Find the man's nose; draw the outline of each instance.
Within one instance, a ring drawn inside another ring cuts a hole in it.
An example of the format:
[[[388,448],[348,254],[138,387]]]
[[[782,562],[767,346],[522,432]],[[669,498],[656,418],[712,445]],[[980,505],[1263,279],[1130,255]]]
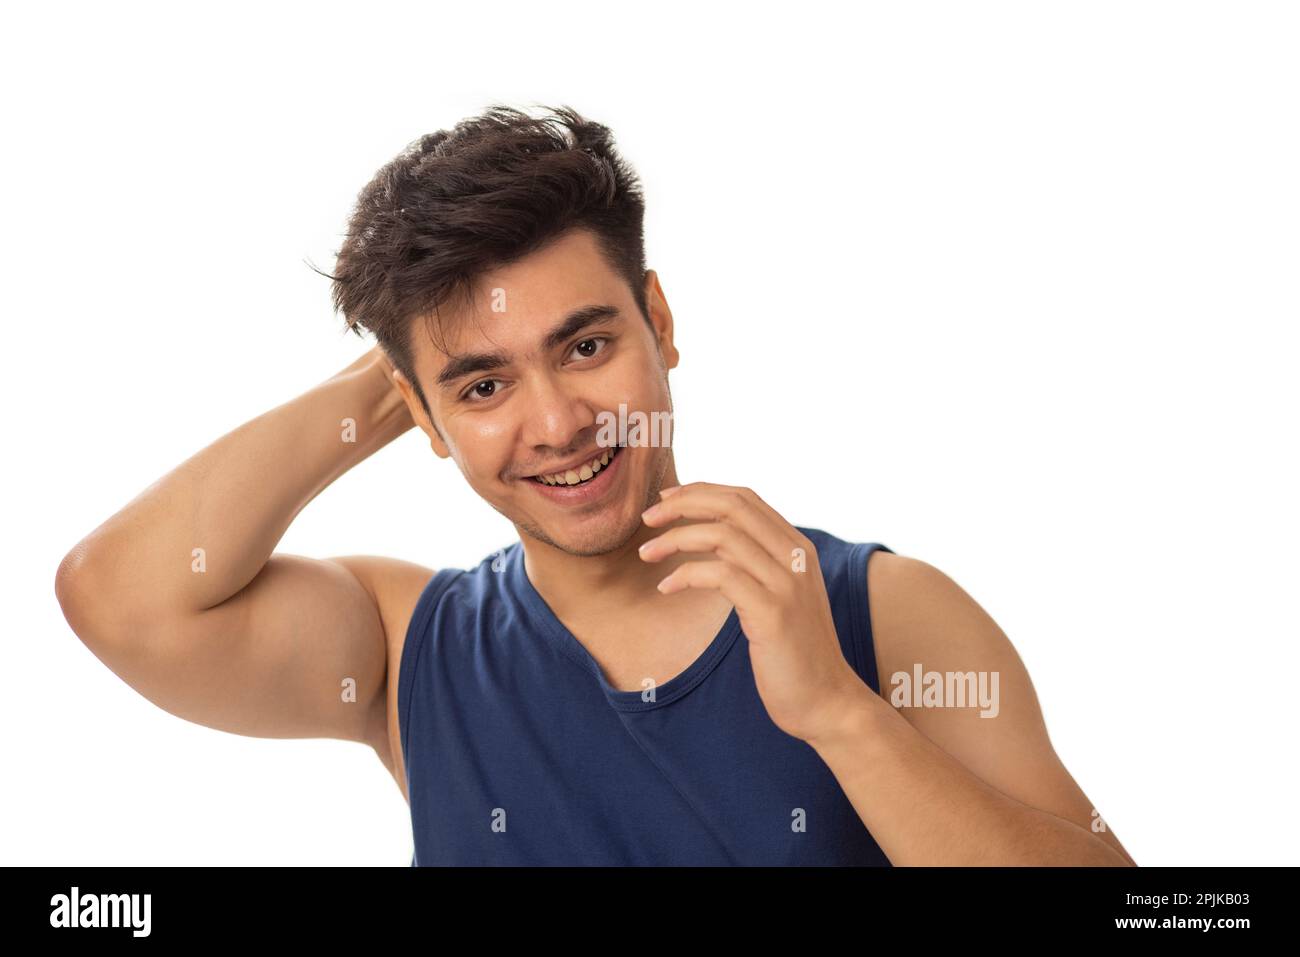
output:
[[[579,434],[596,426],[595,408],[583,398],[565,389],[555,377],[542,375],[530,382],[525,397],[525,414],[524,441],[531,447],[548,447],[561,450],[570,448]]]

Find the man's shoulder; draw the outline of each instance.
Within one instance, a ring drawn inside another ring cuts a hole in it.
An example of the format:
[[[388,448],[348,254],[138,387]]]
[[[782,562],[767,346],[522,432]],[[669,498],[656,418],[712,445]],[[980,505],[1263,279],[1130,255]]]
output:
[[[391,659],[395,662],[400,661],[405,640],[422,597],[439,580],[439,596],[455,591],[471,602],[481,602],[492,597],[491,593],[505,586],[503,572],[514,548],[519,547],[517,543],[488,553],[480,562],[468,568],[448,567],[436,571],[423,565],[398,559],[366,557],[356,566],[349,566],[371,593],[382,619]]]
[[[872,553],[866,569],[867,588],[874,624],[877,617],[884,623],[899,624],[926,620],[932,622],[967,617],[977,608],[972,598],[952,578],[931,563],[918,558],[879,548]]]
[[[379,614],[390,652],[396,642],[400,653],[400,644],[419,598],[425,587],[437,573],[433,569],[417,563],[389,557],[365,555],[334,559],[348,568],[370,595]]]
[[[911,674],[918,664],[926,671],[997,669],[1015,654],[1004,634],[984,608],[949,575],[931,563],[915,557],[878,550],[871,557],[866,571],[868,599],[877,664],[883,687],[888,684],[888,676],[903,673]]]

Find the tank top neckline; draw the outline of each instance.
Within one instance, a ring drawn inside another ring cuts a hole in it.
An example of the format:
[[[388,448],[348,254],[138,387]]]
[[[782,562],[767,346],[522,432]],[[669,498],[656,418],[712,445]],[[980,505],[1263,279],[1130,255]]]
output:
[[[593,676],[613,708],[625,712],[646,711],[666,706],[686,695],[704,680],[721,661],[741,633],[738,613],[734,606],[721,628],[706,648],[686,669],[667,681],[653,687],[653,700],[647,700],[642,696],[650,693],[636,690],[627,691],[614,688],[606,678],[594,657],[560,620],[533,585],[526,572],[522,543],[517,541],[509,547],[506,568],[512,591],[519,596],[533,619],[540,624],[543,634],[564,654]]]

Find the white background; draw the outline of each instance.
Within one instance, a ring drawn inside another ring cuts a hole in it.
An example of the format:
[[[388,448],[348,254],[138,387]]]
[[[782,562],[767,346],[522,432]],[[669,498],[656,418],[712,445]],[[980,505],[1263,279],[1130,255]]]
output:
[[[962,3],[630,6],[566,3],[452,6],[312,3],[177,9],[169,4],[51,5],[5,12],[3,198],[5,460],[2,857],[5,864],[410,864],[410,818],[397,786],[370,751],[352,742],[242,738],[181,720],[149,703],[99,662],[66,626],[52,590],[58,561],[84,535],[171,468],[231,428],[327,378],[371,345],[345,333],[310,262],[329,272],[356,191],[407,143],[489,105],[567,104],[610,127],[646,185],[648,254],[674,311],[682,360],[672,375],[679,477],[752,486],[791,521],[921,558],[946,571],[996,618],[1026,661],[1061,758],[1140,864],[1297,864],[1294,676],[1298,673],[1296,465],[1300,25],[1294,5],[1261,3]],[[314,556],[371,553],[468,568],[515,534],[414,431],[335,482],[291,526],[279,550]]]

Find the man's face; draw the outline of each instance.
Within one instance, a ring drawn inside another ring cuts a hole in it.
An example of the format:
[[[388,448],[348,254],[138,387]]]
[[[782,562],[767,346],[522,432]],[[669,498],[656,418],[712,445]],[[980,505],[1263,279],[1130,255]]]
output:
[[[672,343],[672,320],[654,272],[646,278],[651,331],[624,280],[607,265],[591,232],[575,229],[529,257],[478,277],[470,303],[442,313],[447,354],[437,349],[422,322],[412,332],[415,366],[441,436],[405,383],[401,384],[410,410],[440,457],[452,457],[473,489],[523,533],[574,555],[598,555],[623,546],[641,527],[641,512],[656,500],[671,462],[670,433],[643,433],[639,443],[614,448],[621,405],[630,432],[635,413],[670,423],[672,406],[666,373],[679,359]],[[583,476],[582,464],[614,451],[611,461],[579,486],[549,486],[535,477],[569,470]],[[615,424],[612,443],[603,427],[611,418]]]

